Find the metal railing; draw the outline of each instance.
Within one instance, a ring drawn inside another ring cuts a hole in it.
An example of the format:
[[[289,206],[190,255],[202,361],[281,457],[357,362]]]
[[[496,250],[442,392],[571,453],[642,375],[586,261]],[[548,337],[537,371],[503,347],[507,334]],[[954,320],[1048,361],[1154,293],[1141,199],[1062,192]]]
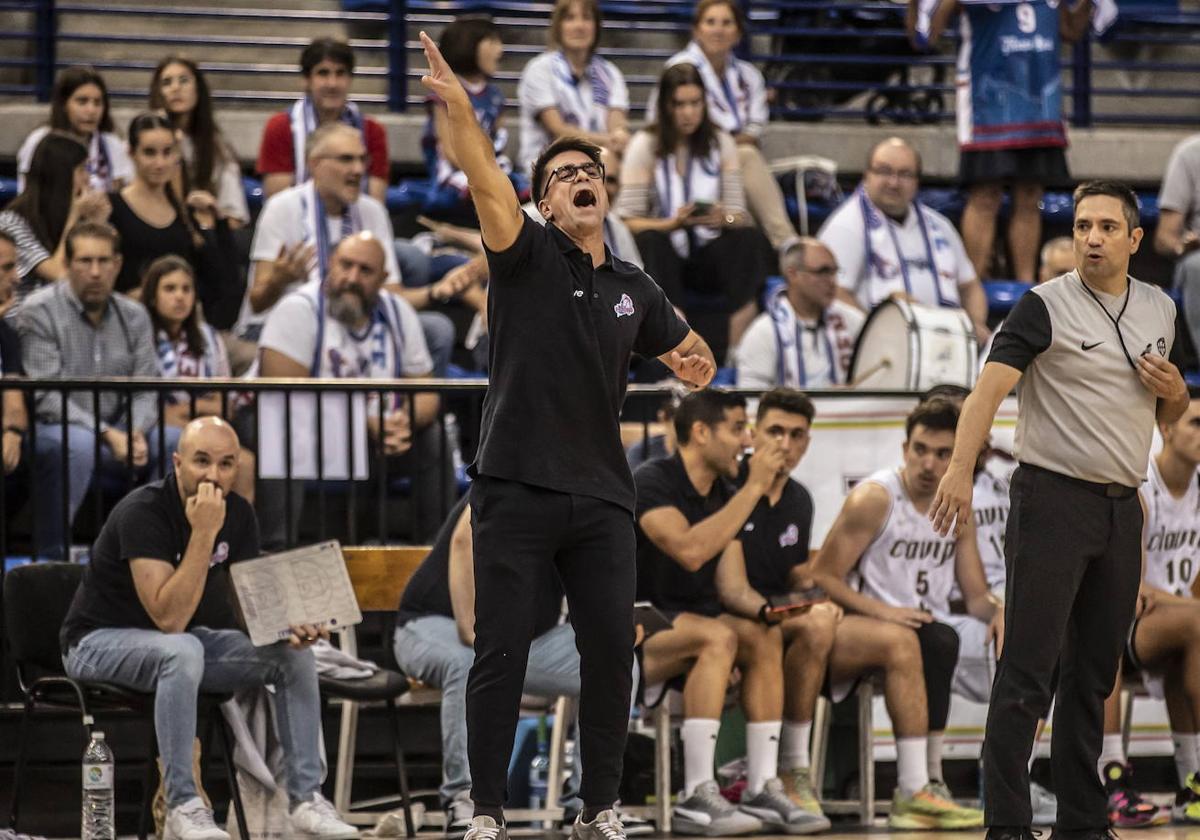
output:
[[[919,123],[952,119],[954,102],[953,67],[957,36],[953,25],[938,52],[920,53],[910,47],[904,32],[904,4],[871,0],[745,0],[755,44],[769,43],[769,50],[746,53],[764,69],[773,93],[773,116],[785,119],[841,119]],[[160,47],[162,53],[203,46],[254,46],[262,48],[299,48],[307,37],[237,35],[238,22],[270,20],[292,23],[353,25],[373,36],[351,40],[357,52],[386,58],[386,66],[362,61],[361,75],[387,76],[387,92],[356,95],[357,100],[402,112],[423,98],[414,80],[420,76],[421,51],[410,27],[439,27],[461,12],[489,12],[506,28],[544,28],[550,4],[536,0],[381,0],[351,4],[355,10],[303,10],[164,5],[152,12],[157,19],[227,21],[229,32],[221,35],[151,34],[130,31],[115,35],[59,30],[59,16],[74,13],[133,16],[147,13],[146,7],[47,0],[0,0],[0,13],[18,23],[0,35],[7,57],[0,59],[0,93],[31,95],[46,102],[57,69],[67,63],[58,59],[59,43],[98,41]],[[1182,112],[1177,104],[1195,97],[1192,89],[1169,83],[1200,71],[1200,62],[1158,56],[1159,52],[1200,46],[1200,12],[1182,11],[1168,2],[1162,5],[1122,4],[1120,19],[1102,47],[1089,38],[1066,52],[1062,67],[1070,121],[1077,126],[1114,123],[1200,124],[1200,110]],[[689,0],[663,0],[651,4],[606,0],[604,15],[623,29],[687,34],[691,8]],[[207,61],[201,65],[215,77],[215,98],[229,102],[273,104],[292,96],[281,92],[224,89],[219,78],[237,73],[294,74],[291,54],[284,63]],[[101,69],[149,69],[153,60],[106,60],[96,62]],[[629,56],[645,60],[668,56],[670,50],[629,50]],[[645,86],[654,79],[634,72],[630,85]],[[535,54],[540,48],[514,44],[509,52]],[[145,91],[116,89],[114,95],[144,97]],[[1138,109],[1158,99],[1159,113]],[[503,83],[515,82],[514,72],[500,75]],[[620,48],[608,53],[620,61]]]

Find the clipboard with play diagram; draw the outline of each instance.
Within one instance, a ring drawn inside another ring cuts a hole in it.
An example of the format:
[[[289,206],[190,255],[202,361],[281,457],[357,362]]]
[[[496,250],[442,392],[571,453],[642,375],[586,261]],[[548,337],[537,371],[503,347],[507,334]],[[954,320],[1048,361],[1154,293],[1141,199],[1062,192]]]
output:
[[[303,624],[324,625],[333,632],[362,622],[362,615],[346,567],[339,541],[333,540],[234,563],[230,567],[230,573],[252,643],[257,646],[264,646],[288,638],[291,627]]]

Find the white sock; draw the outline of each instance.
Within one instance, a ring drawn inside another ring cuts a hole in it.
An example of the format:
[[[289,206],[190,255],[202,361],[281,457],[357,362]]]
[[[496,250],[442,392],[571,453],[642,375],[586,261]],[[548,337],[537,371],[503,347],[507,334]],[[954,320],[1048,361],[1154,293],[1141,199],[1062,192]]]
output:
[[[779,756],[779,765],[784,771],[807,768],[810,766],[810,743],[812,727],[812,720],[801,723],[784,721],[782,727]]]
[[[713,719],[685,719],[681,728],[684,756],[684,773],[685,777],[684,798],[690,797],[698,785],[715,778],[714,769],[716,743],[721,721]]]
[[[945,732],[929,733],[927,740],[927,768],[928,778],[932,781],[943,781],[942,760]]]
[[[1118,762],[1123,765],[1127,763],[1122,741],[1122,735],[1118,733],[1110,734],[1105,733],[1103,737],[1102,750],[1098,760],[1097,770],[1103,782],[1103,769],[1110,762]]]
[[[746,793],[753,796],[761,792],[767,780],[778,777],[778,759],[781,724],[780,720],[768,722],[747,722],[746,727],[747,755],[747,784]]]
[[[1185,787],[1188,777],[1200,768],[1200,757],[1197,753],[1197,736],[1193,733],[1180,733],[1172,732],[1172,739],[1174,746],[1174,755],[1180,789]]]
[[[929,781],[927,759],[927,737],[896,737],[898,781],[899,787],[904,795],[911,796],[926,786]]]

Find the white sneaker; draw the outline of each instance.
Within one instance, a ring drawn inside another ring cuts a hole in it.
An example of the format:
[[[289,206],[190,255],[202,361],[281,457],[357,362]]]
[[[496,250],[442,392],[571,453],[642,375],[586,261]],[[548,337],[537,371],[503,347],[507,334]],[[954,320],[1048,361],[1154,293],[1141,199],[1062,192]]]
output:
[[[357,829],[343,821],[332,804],[318,792],[313,794],[311,799],[298,805],[289,815],[289,823],[293,833],[301,836],[318,840],[355,840],[361,836]]]
[[[232,840],[229,834],[216,825],[212,810],[197,796],[184,803],[168,810],[164,825],[163,836],[164,840]]]

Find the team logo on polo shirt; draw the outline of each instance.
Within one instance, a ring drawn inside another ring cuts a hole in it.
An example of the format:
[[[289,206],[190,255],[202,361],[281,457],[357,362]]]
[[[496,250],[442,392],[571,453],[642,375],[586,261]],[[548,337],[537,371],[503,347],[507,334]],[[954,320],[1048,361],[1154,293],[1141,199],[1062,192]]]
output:
[[[226,541],[222,541],[217,545],[216,550],[210,558],[210,567],[223,563],[229,558],[229,546]]]
[[[618,319],[620,316],[632,316],[635,311],[633,302],[628,294],[622,294],[620,301],[614,305],[614,310]]]
[[[799,530],[796,524],[792,523],[779,535],[779,543],[781,548],[797,545],[799,537]]]

